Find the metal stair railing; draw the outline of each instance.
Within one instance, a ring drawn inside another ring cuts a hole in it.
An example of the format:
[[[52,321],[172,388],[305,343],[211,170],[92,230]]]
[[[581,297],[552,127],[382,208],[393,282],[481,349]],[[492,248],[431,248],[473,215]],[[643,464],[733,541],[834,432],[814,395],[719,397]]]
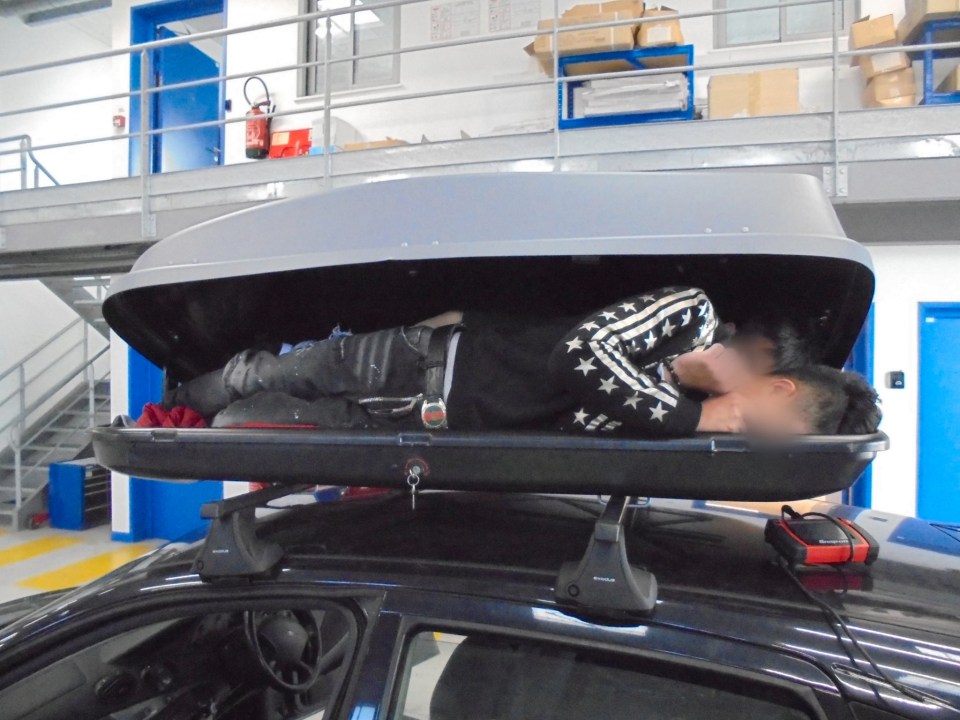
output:
[[[24,134],[0,138],[0,144],[19,143],[19,163],[18,167],[4,169],[0,167],[0,174],[7,173],[20,173],[20,189],[25,190],[31,187],[29,183],[30,175],[29,171],[31,162],[33,169],[33,188],[39,187],[41,173],[55,186],[61,185],[36,157],[33,151],[31,135]]]
[[[1,374],[0,383],[13,379],[17,387],[0,399],[0,418],[10,417],[0,428],[0,438],[8,437],[14,457],[14,507],[18,513],[24,501],[23,478],[43,465],[47,459],[63,447],[74,433],[45,449],[39,459],[34,458],[26,468],[23,462],[23,453],[38,436],[49,429],[55,420],[49,421],[39,428],[31,428],[31,417],[38,416],[59,396],[63,398],[68,390],[81,388],[85,383],[88,397],[87,407],[88,425],[93,426],[97,411],[96,386],[109,375],[109,371],[97,374],[96,365],[109,351],[109,344],[91,354],[89,325],[78,317]],[[40,358],[61,339],[68,339],[68,345],[58,350],[52,358]],[[78,361],[66,371],[58,374],[55,370],[76,355]],[[79,339],[69,342],[71,333],[79,326],[83,333]],[[36,398],[29,398],[38,388],[44,388]],[[39,369],[34,369],[33,365],[40,365]]]

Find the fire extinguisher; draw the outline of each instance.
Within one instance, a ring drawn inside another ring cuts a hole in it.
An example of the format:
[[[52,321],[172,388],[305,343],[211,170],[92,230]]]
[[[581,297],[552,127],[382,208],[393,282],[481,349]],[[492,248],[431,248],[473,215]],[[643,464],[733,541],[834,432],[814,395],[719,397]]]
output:
[[[266,115],[273,112],[276,108],[270,106],[270,100],[269,91],[264,80],[258,76],[252,76],[245,81],[243,89],[244,97],[250,108],[246,115],[245,129],[246,133],[246,158],[261,159],[268,156],[270,144],[270,133],[271,117]],[[263,88],[266,99],[255,104],[251,102],[247,92],[248,85],[254,80],[259,81]]]

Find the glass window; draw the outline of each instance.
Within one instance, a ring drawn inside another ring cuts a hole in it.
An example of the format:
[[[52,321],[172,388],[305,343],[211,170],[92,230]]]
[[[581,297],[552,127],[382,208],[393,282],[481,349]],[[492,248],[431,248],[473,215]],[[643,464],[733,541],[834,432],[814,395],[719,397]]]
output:
[[[280,718],[319,720],[332,709],[357,640],[357,628],[352,614],[334,605],[321,609],[262,610],[227,612],[165,620],[110,634],[105,628],[82,649],[65,657],[50,659],[41,670],[0,691],[3,720],[63,720],[139,720],[143,718],[217,718],[221,720],[273,720]]]
[[[481,634],[467,636],[423,631],[412,638],[407,648],[401,685],[395,703],[394,720],[574,720],[610,720],[642,718],[646,720],[742,720],[749,717],[770,720],[808,720],[811,716],[798,697],[778,686],[767,687],[726,674],[712,673],[636,657],[537,641]]]
[[[787,6],[716,16],[716,35],[718,47],[727,47],[782,42],[831,36],[833,25],[833,5],[829,1],[811,5]],[[768,6],[772,4],[771,0],[715,0],[715,6],[719,9],[735,9]],[[840,0],[841,28],[846,30],[856,17],[855,0]]]
[[[370,9],[331,16],[330,60],[353,58],[359,55],[394,51],[400,48],[400,7]],[[330,63],[330,92],[390,85],[399,82],[399,55],[381,56]],[[303,73],[302,95],[324,94],[325,72],[321,63],[326,57],[327,24],[325,19],[306,22],[302,45],[304,61],[319,63]],[[308,0],[301,5],[304,12],[342,10],[363,7],[363,0]]]

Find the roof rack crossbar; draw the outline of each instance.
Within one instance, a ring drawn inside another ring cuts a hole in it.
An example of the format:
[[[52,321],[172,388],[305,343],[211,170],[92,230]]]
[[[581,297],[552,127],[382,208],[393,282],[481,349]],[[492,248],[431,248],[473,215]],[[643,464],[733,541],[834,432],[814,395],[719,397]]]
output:
[[[624,522],[627,512],[633,505],[633,498],[624,496],[611,496],[596,524],[586,552],[580,562],[568,562],[561,567],[555,586],[555,597],[561,605],[571,606],[591,615],[612,613],[617,616],[627,613],[649,613],[655,609],[658,589],[655,576],[644,569],[630,565],[627,557]]]
[[[284,556],[281,547],[275,543],[263,541],[257,537],[255,523],[255,509],[272,501],[302,491],[310,485],[272,487],[216,502],[203,504],[200,511],[201,518],[212,520],[203,546],[192,568],[203,581],[250,578],[268,574]]]

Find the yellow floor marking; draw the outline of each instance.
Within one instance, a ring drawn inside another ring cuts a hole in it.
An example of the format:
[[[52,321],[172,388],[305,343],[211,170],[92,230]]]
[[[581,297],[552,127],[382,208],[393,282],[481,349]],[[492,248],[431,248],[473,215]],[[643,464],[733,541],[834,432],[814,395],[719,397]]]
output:
[[[127,546],[26,579],[16,583],[21,587],[43,591],[50,591],[74,587],[91,581],[141,556],[154,549],[153,544],[141,543]]]
[[[0,566],[7,565],[31,559],[67,547],[79,544],[81,539],[63,535],[54,535],[38,539],[24,542],[9,548],[0,550]]]

